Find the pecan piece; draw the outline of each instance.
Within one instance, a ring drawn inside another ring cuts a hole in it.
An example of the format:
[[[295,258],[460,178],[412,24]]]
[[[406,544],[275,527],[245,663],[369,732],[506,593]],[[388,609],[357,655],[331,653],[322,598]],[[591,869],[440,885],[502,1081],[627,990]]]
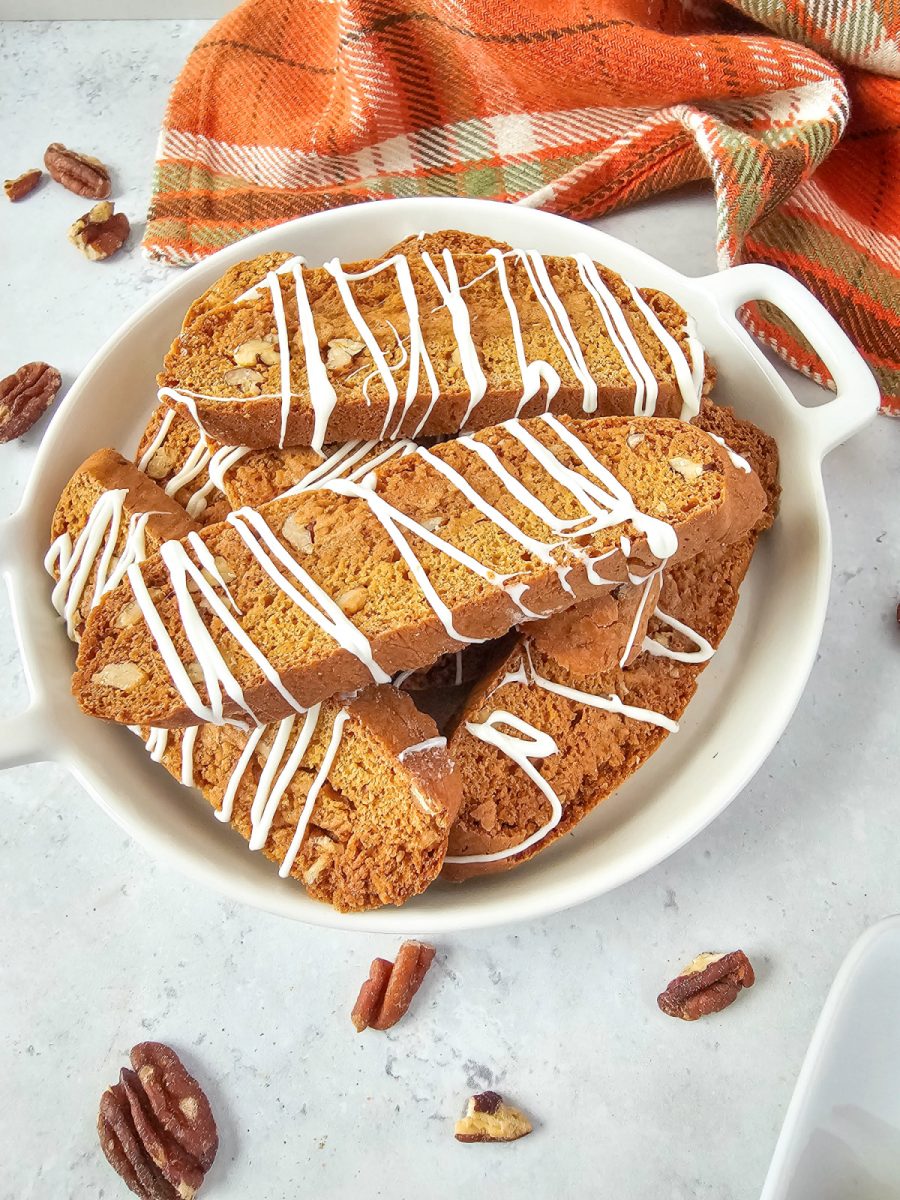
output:
[[[12,179],[4,180],[4,191],[11,202],[18,202],[32,192],[39,182],[43,174],[41,170],[36,168],[27,171]]]
[[[393,1027],[406,1013],[434,958],[435,948],[416,941],[406,941],[401,945],[394,963],[379,957],[372,961],[368,978],[363,984],[350,1018],[358,1032],[371,1028],[383,1031]]]
[[[466,1143],[483,1142],[505,1142],[517,1140],[532,1132],[532,1124],[521,1111],[504,1102],[500,1093],[487,1091],[470,1097],[465,1117],[456,1123],[455,1136],[458,1141]]]
[[[131,1063],[145,1091],[156,1120],[197,1161],[204,1173],[212,1166],[218,1147],[218,1135],[215,1121],[206,1096],[196,1079],[190,1075],[173,1049],[161,1043],[145,1042],[134,1046],[131,1052]]]
[[[732,1004],[741,990],[754,984],[755,976],[751,963],[742,949],[727,953],[702,953],[677,976],[658,997],[658,1007],[667,1015],[690,1021],[718,1012]]]
[[[145,1150],[134,1128],[129,1104],[120,1083],[108,1087],[101,1098],[98,1122],[98,1131],[101,1147],[109,1163],[133,1193],[145,1200],[178,1200],[178,1194],[172,1185],[168,1183]]]
[[[73,151],[59,143],[53,143],[48,146],[44,156],[45,167],[53,179],[69,190],[85,198],[104,199],[110,195],[111,183],[108,169],[99,159]]]
[[[131,1057],[134,1070],[122,1069],[119,1082],[107,1088],[101,1099],[97,1130],[105,1156],[130,1189],[145,1200],[193,1200],[215,1156],[217,1145],[216,1127],[205,1096],[196,1080],[190,1076],[172,1049],[159,1043],[142,1043],[132,1049]]]
[[[108,201],[102,201],[72,224],[69,230],[69,240],[89,259],[93,261],[105,260],[114,254],[123,247],[130,233],[130,224],[125,213],[115,213],[113,204]]]
[[[0,381],[0,443],[9,442],[25,434],[47,409],[53,401],[61,385],[61,377],[59,371],[43,362],[32,362],[21,367],[13,374]]]
[[[203,1181],[205,1173],[197,1161],[158,1121],[138,1075],[132,1070],[123,1067],[120,1074],[120,1085],[127,1099],[135,1131],[145,1150],[163,1176],[183,1200],[192,1200]]]

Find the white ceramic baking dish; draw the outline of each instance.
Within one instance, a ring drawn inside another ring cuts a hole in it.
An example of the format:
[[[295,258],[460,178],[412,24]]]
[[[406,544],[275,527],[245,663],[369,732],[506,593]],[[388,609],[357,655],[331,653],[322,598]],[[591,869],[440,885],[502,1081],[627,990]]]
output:
[[[439,932],[537,917],[600,895],[655,865],[694,836],[726,806],[758,769],[785,728],[805,684],[822,631],[831,573],[831,535],[821,475],[822,456],[861,427],[877,411],[877,388],[864,363],[835,322],[801,285],[779,270],[753,264],[699,279],[687,278],[621,241],[572,221],[522,207],[473,200],[415,199],[351,206],[291,222],[229,247],[176,279],[129,319],[92,359],[64,400],[46,432],[21,509],[0,528],[0,566],[10,588],[14,620],[32,701],[26,711],[0,723],[0,767],[47,759],[64,763],[104,810],[152,852],[235,899],[313,924],[387,932]],[[52,510],[71,471],[92,451],[107,444],[131,453],[154,401],[156,370],[190,302],[233,262],[279,247],[302,253],[313,265],[333,256],[351,260],[376,255],[411,232],[459,228],[548,253],[586,252],[634,282],[667,290],[691,313],[718,370],[717,397],[776,436],[781,456],[783,494],[780,518],[759,549],[728,637],[705,675],[679,732],[618,792],[581,823],[575,832],[520,869],[454,886],[438,883],[407,907],[345,917],[310,899],[216,820],[206,800],[176,784],[127,731],[83,716],[69,693],[74,651],[49,601],[50,583],[42,565]],[[769,300],[788,314],[816,347],[837,382],[837,395],[816,409],[801,406],[735,317],[736,308],[752,298]]]

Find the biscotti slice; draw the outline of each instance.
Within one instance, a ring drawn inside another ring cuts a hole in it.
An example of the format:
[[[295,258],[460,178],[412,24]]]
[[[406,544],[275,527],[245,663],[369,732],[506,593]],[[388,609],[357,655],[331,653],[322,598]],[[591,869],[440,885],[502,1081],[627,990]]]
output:
[[[462,792],[435,723],[417,710],[408,696],[392,687],[372,687],[342,705],[329,702],[265,728],[246,733],[229,726],[201,726],[186,730],[142,730],[151,754],[182,782],[200,789],[222,821],[227,821],[257,850],[279,865],[279,874],[299,881],[311,896],[344,912],[362,911],[387,904],[400,905],[424,890],[440,872],[451,826],[459,807]]]
[[[666,570],[660,602],[652,614],[640,654],[630,666],[600,666],[593,675],[567,670],[566,630],[557,625],[558,641],[550,636],[557,618],[550,619],[541,649],[532,638],[521,636],[503,661],[481,683],[457,719],[449,750],[463,779],[464,801],[450,840],[449,860],[443,874],[454,881],[518,865],[551,844],[617,788],[657,749],[684,712],[713,649],[721,643],[736,608],[739,588],[750,562],[759,532],[770,525],[778,506],[778,453],[773,439],[726,409],[702,412],[699,419],[727,441],[731,452],[749,461],[765,486],[766,506],[750,532],[723,551],[713,547]]]
[[[223,520],[232,507],[217,482],[216,467],[220,470],[242,455],[225,448],[211,447],[193,420],[181,411],[159,404],[154,410],[142,436],[135,455],[135,463],[202,526]]]
[[[507,660],[485,680],[463,709],[449,744],[449,753],[463,782],[463,803],[452,833],[442,877],[457,881],[518,866],[556,841],[638,769],[674,730],[694,692],[708,654],[719,645],[736,608],[739,587],[751,559],[757,535],[751,534],[722,553],[711,550],[670,570],[663,586],[660,609],[675,621],[652,617],[647,635],[658,651],[642,653],[632,665],[575,677],[523,638]]]
[[[134,569],[91,615],[80,652],[73,688],[85,712],[130,724],[176,726],[250,715],[261,723],[330,697],[429,663],[464,644],[498,637],[519,621],[552,614],[657,566],[663,557],[675,561],[754,525],[765,498],[755,477],[736,468],[720,445],[700,429],[673,420],[619,418],[573,421],[547,417],[511,423],[390,461],[359,483],[341,480],[236,513],[184,542],[165,545],[154,560]],[[133,663],[140,678],[127,690],[107,685],[106,667]],[[118,614],[137,602],[144,619],[122,630]],[[636,452],[626,445],[638,424],[644,436]]]
[[[72,641],[80,640],[89,610],[124,577],[128,567],[155,553],[164,541],[181,538],[199,529],[175,500],[113,449],[103,449],[94,453],[78,468],[66,486],[54,511],[50,529],[51,545],[44,563],[57,582],[52,594],[53,604],[66,622],[67,632]],[[116,618],[122,623],[130,619],[135,610],[124,607]]]
[[[190,412],[207,434],[222,443],[258,447],[310,444],[319,451],[325,444],[357,438],[376,439],[437,435],[485,427],[515,415],[529,416],[547,409],[576,416],[618,412],[688,417],[696,413],[706,376],[703,353],[684,310],[662,292],[636,289],[583,254],[568,258],[499,248],[487,253],[437,252],[432,234],[424,249],[413,239],[403,253],[360,263],[307,268],[299,259],[285,262],[244,300],[209,310],[192,321],[172,346],[159,377],[161,398]]]

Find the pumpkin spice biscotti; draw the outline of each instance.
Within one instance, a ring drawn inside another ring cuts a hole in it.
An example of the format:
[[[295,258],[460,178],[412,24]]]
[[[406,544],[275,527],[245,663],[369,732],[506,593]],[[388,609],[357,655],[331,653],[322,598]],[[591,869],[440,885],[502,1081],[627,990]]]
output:
[[[52,597],[55,608],[65,619],[69,638],[79,641],[90,609],[123,578],[128,567],[155,553],[166,540],[182,538],[199,529],[177,502],[135,466],[112,449],[97,450],[75,472],[62,493],[51,522],[51,545],[44,563],[57,581]]]
[[[726,548],[709,546],[698,556],[667,568],[658,604],[654,601],[646,631],[638,633],[640,655],[609,662],[609,628],[601,628],[574,653],[564,615],[547,620],[539,638],[524,633],[472,694],[457,720],[449,751],[463,782],[463,803],[452,833],[443,877],[456,881],[517,866],[554,843],[638,769],[675,729],[697,686],[699,676],[727,631],[737,605],[740,586],[752,557],[759,534],[771,524],[778,506],[778,454],[772,439],[728,410],[708,406],[698,420],[750,463],[765,489],[766,505],[752,528]],[[589,670],[591,648],[597,662]]]
[[[261,448],[307,444],[317,449],[343,440],[430,436],[486,427],[516,415],[530,416],[545,410],[574,415],[634,413],[688,418],[696,413],[707,376],[703,353],[683,309],[663,292],[635,288],[582,253],[568,258],[495,247],[483,253],[436,248],[441,234],[403,242],[403,252],[359,263],[307,268],[299,258],[286,260],[241,298],[197,313],[172,346],[158,379],[162,399],[191,413],[206,434],[224,444]],[[448,247],[460,235],[447,231]]]
[[[433,720],[419,712],[406,694],[388,686],[368,688],[342,706],[331,701],[265,728],[245,732],[230,726],[206,725],[185,730],[141,730],[152,756],[184,784],[199,788],[223,822],[228,822],[258,851],[279,865],[279,874],[298,880],[311,896],[344,912],[368,910],[386,904],[400,905],[425,889],[439,873],[461,797],[460,785]]]
[[[701,429],[672,420],[613,418],[575,421],[547,417],[503,426],[390,461],[359,484],[341,480],[230,515],[227,521],[163,547],[155,558],[133,569],[91,614],[80,649],[73,689],[85,712],[130,724],[174,727],[249,715],[263,723],[327,698],[429,663],[469,642],[498,637],[519,621],[550,615],[656,567],[662,559],[689,557],[754,525],[765,501],[757,479],[734,466],[727,451]],[[115,679],[121,666],[128,665],[127,682]]]

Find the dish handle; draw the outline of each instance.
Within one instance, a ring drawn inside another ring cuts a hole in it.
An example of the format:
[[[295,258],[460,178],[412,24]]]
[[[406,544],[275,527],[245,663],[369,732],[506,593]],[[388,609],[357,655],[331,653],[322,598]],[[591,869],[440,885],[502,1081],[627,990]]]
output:
[[[877,382],[860,354],[838,323],[805,286],[786,272],[767,264],[745,264],[705,277],[702,281],[711,291],[723,316],[747,342],[757,348],[735,314],[742,305],[757,300],[767,301],[781,310],[799,329],[825,364],[835,384],[836,394],[832,400],[813,408],[803,408],[803,418],[822,457],[864,426],[878,410],[880,398]]]
[[[37,659],[39,648],[31,639],[26,643],[25,630],[20,617],[25,611],[27,602],[22,587],[22,577],[16,569],[17,563],[21,562],[22,530],[22,510],[14,516],[0,523],[0,573],[6,581],[12,615],[12,624],[30,695],[29,703],[23,711],[13,715],[0,717],[0,770],[21,765],[54,759],[49,732],[53,727],[49,706],[37,683],[37,675],[31,666]]]

